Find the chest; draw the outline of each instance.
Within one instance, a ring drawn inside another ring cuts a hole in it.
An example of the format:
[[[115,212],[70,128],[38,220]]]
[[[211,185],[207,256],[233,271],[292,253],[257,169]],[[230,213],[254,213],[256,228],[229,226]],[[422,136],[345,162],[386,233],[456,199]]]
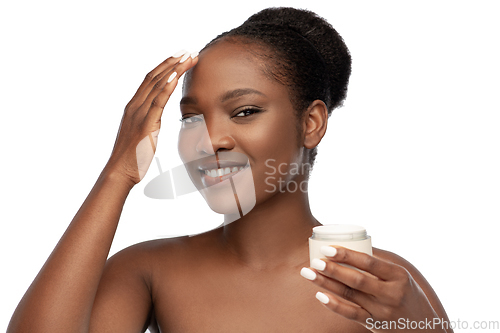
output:
[[[365,328],[334,313],[325,307],[315,298],[315,293],[321,289],[300,276],[298,271],[264,272],[234,272],[230,274],[219,272],[197,272],[197,274],[186,274],[181,278],[168,277],[172,274],[166,274],[163,279],[156,279],[153,296],[155,314],[161,333],[171,333],[250,332],[326,332],[368,332]]]

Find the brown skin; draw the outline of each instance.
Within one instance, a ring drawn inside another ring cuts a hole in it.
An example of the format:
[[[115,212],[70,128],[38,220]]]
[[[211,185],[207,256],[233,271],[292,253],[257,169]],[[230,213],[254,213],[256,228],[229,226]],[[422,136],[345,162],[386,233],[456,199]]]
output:
[[[394,254],[376,249],[372,258],[340,247],[335,257],[328,260],[327,269],[312,282],[300,276],[300,269],[309,263],[307,240],[313,226],[321,225],[310,212],[307,192],[269,192],[265,182],[266,158],[289,165],[305,161],[307,149],[315,147],[325,134],[328,119],[325,104],[320,101],[313,101],[301,123],[302,132],[297,136],[297,124],[286,88],[263,75],[256,59],[251,57],[240,45],[220,42],[202,53],[198,63],[187,78],[184,93],[192,102],[181,105],[183,117],[203,114],[214,151],[233,151],[245,154],[251,163],[257,202],[253,210],[236,222],[197,236],[144,242],[122,250],[105,262],[126,196],[139,179],[135,159],[135,147],[142,138],[159,129],[162,109],[178,81],[166,84],[166,77],[174,70],[181,74],[196,64],[198,59],[176,64],[179,59],[168,59],[147,77],[127,107],[111,158],[89,196],[19,305],[11,321],[8,332],[143,332],[148,325],[152,331],[174,332],[367,332],[360,323],[370,315],[377,320],[395,320],[401,316],[414,320],[435,317],[446,318],[446,314],[433,290],[413,266]],[[219,97],[236,88],[253,88],[263,93],[239,96],[223,103]],[[362,280],[356,271],[336,265],[334,261],[347,263],[366,270],[379,278],[364,276]],[[239,118],[242,106],[258,106],[262,111]],[[319,289],[333,300],[325,306],[313,297]],[[300,183],[308,176],[286,174],[282,180]],[[344,296],[363,308],[336,301]],[[155,83],[162,79],[159,89],[153,89]],[[152,108],[151,103],[155,96],[158,103]]]

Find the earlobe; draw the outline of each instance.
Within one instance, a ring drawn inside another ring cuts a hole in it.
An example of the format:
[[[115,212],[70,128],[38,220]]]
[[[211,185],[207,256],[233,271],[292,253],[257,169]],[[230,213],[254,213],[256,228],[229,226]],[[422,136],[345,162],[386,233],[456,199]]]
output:
[[[310,104],[303,120],[304,136],[304,147],[311,149],[315,148],[319,143],[325,134],[326,133],[328,118],[328,110],[324,102],[320,100],[315,100]]]

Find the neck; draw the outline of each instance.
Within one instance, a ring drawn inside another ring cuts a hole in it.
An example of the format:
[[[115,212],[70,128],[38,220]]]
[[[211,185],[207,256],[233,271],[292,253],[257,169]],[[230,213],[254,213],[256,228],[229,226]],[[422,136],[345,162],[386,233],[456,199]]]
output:
[[[233,222],[223,226],[220,236],[222,241],[231,253],[235,255],[245,265],[261,269],[277,267],[281,265],[294,266],[302,265],[308,261],[308,239],[312,233],[312,227],[321,225],[311,214],[307,193],[298,191],[294,192],[277,193],[263,203],[254,207],[250,213]]]

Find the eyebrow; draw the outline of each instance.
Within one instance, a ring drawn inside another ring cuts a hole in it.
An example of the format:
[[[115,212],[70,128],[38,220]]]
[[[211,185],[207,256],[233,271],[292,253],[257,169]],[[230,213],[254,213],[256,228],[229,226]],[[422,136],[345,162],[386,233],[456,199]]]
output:
[[[246,95],[253,94],[264,96],[266,96],[266,95],[259,91],[254,89],[248,88],[244,88],[246,89],[236,89],[225,93],[221,96],[220,101],[222,103],[235,98]],[[181,99],[180,104],[181,105],[188,105],[197,104],[197,99],[193,97],[187,96],[186,96]]]
[[[244,88],[246,89],[237,89],[227,92],[221,97],[220,102],[224,102],[230,99],[236,98],[244,95],[255,94],[263,96],[265,96],[266,95],[257,90],[249,88]]]

